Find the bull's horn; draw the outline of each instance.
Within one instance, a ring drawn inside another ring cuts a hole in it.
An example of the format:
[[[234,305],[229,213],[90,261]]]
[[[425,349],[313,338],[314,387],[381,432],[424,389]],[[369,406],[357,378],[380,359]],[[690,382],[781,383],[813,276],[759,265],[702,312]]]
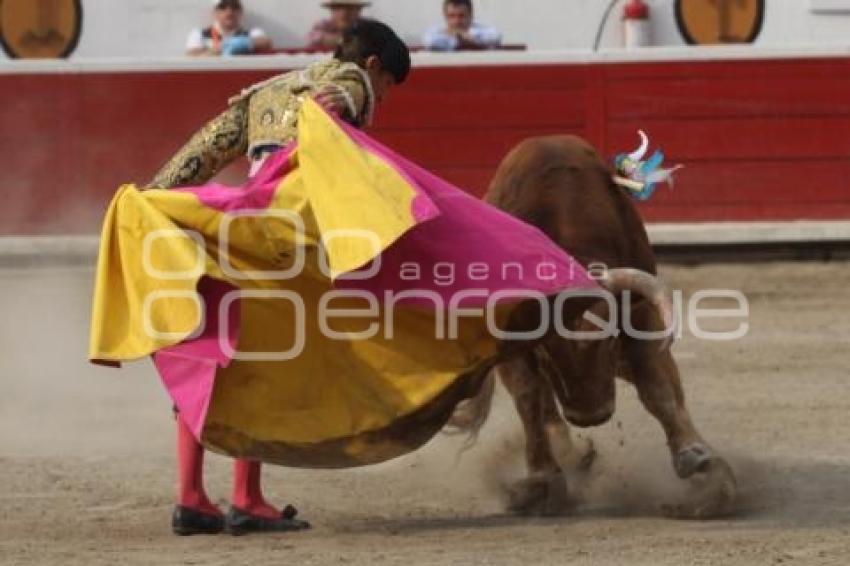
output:
[[[674,307],[666,288],[657,277],[640,270],[629,268],[608,269],[602,278],[597,280],[604,288],[613,293],[620,293],[627,290],[637,293],[643,296],[657,309],[665,328],[669,333],[664,340],[661,349],[666,350],[671,346],[677,332],[677,323],[674,313]]]
[[[629,158],[633,161],[640,161],[645,155],[648,149],[649,145],[649,140],[647,134],[642,130],[638,130],[638,133],[641,139],[641,144],[639,148],[633,152],[629,154]]]

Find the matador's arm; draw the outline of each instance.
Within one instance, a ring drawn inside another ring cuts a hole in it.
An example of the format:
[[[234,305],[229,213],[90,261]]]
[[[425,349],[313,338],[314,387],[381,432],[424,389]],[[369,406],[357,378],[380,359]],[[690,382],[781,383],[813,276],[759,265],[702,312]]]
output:
[[[169,161],[156,175],[150,183],[148,188],[163,188],[168,189],[180,186],[190,186],[203,184],[208,181],[221,170],[239,156],[244,155],[248,146],[248,98],[232,105],[228,109],[201,128]]]
[[[374,109],[374,96],[370,86],[368,87],[369,79],[364,72],[352,64],[345,64],[332,78],[330,83],[325,85],[318,90],[316,99],[327,108],[338,113],[342,119],[359,128],[371,125],[372,116]]]

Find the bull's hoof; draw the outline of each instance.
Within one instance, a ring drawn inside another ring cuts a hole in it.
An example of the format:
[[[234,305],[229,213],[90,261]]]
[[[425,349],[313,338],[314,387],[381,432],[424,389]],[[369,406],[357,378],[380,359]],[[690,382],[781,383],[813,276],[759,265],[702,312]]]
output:
[[[713,456],[706,462],[702,462],[699,467],[698,473],[693,473],[690,477],[691,488],[686,501],[673,504],[662,505],[661,510],[668,518],[700,520],[720,518],[732,515],[737,511],[737,483],[731,468],[726,461],[719,457]]]
[[[710,448],[703,444],[694,444],[681,450],[674,456],[673,463],[674,468],[678,476],[682,479],[687,479],[698,473],[703,473],[707,472],[712,462],[716,457]]]
[[[508,510],[512,513],[525,516],[556,516],[566,514],[573,506],[568,496],[567,484],[563,473],[555,472],[556,473],[542,474],[528,477],[514,484],[509,491]]]

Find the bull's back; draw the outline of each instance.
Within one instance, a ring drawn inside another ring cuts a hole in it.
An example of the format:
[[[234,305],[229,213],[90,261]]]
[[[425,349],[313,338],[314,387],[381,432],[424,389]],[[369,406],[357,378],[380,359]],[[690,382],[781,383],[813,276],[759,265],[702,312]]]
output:
[[[527,139],[510,152],[498,168],[485,199],[495,206],[539,228],[583,264],[602,263],[610,267],[632,267],[655,273],[656,265],[643,223],[631,200],[612,180],[612,173],[593,147],[581,138],[574,136],[551,136]]]

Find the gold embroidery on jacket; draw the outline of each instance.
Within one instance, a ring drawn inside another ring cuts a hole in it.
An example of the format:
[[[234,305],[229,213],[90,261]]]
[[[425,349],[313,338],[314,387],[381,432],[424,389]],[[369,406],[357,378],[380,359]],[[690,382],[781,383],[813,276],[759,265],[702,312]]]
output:
[[[297,117],[302,102],[325,89],[338,90],[346,102],[341,117],[356,126],[361,127],[370,124],[374,108],[374,96],[369,76],[356,65],[332,59],[314,64],[303,70],[279,75],[245,89],[238,95],[230,99],[230,108],[204,126],[156,175],[150,185],[165,188],[204,184],[236,158],[247,153],[250,158],[254,150],[266,145],[285,146],[297,138]]]
[[[248,146],[247,127],[248,100],[237,103],[209,122],[188,141],[166,164],[157,174],[151,182],[151,186],[163,188],[204,184],[234,159],[244,154]]]

